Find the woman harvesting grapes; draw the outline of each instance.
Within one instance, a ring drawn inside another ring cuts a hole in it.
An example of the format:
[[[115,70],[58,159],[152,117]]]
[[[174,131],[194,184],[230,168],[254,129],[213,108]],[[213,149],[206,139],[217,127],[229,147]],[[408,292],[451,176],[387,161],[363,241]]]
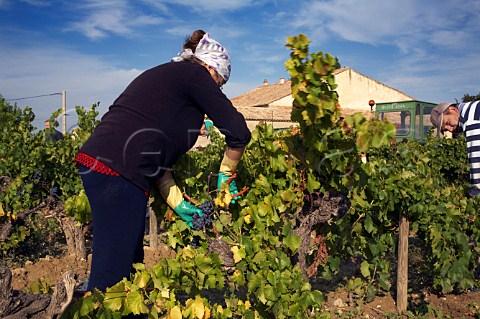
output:
[[[93,255],[88,290],[97,289],[103,290],[115,284],[132,271],[132,263],[143,262],[143,242],[145,210],[149,191],[156,186],[167,203],[186,224],[193,228],[193,215],[203,216],[201,210],[183,199],[182,192],[175,183],[171,169],[175,162],[195,144],[205,115],[209,117],[225,136],[227,146],[219,170],[218,185],[229,180],[230,191],[234,194],[238,191],[232,178],[245,147],[250,139],[250,133],[243,117],[221,91],[221,86],[227,82],[230,76],[230,60],[227,50],[207,33],[199,29],[185,40],[182,52],[170,62],[149,69],[133,80],[114,102],[102,119],[75,159],[92,209],[93,227]]]

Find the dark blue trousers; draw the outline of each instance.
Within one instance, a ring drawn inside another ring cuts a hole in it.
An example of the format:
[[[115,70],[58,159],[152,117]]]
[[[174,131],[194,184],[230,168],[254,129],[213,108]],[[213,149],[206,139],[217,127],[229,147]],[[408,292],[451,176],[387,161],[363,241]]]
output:
[[[93,232],[92,255],[92,265],[87,289],[92,290],[96,288],[103,291],[121,281],[124,277],[129,278],[129,274],[133,271],[132,264],[142,262],[144,257],[143,246],[143,239],[145,228],[145,221],[147,201],[144,191],[126,179],[120,176],[108,176],[93,171],[79,164],[79,171],[92,211]]]

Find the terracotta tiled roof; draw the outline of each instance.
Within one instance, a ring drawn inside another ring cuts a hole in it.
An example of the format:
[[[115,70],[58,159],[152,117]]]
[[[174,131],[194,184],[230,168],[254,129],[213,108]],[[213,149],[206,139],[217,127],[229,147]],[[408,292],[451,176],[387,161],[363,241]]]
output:
[[[276,101],[291,95],[291,80],[282,80],[276,83],[263,85],[256,88],[246,93],[231,99],[232,102],[237,109],[248,107],[265,107]],[[334,74],[338,74],[349,69],[350,68],[341,68],[334,71]]]
[[[254,107],[237,107],[238,111],[243,114],[243,115],[247,121],[257,121],[266,120],[276,122],[291,122],[290,117],[292,106],[258,106]]]
[[[290,95],[291,95],[291,81],[283,81],[272,84],[263,85],[252,90],[242,95],[236,97],[231,100],[235,107],[239,108],[246,107],[260,107],[267,106],[271,103],[279,100]]]

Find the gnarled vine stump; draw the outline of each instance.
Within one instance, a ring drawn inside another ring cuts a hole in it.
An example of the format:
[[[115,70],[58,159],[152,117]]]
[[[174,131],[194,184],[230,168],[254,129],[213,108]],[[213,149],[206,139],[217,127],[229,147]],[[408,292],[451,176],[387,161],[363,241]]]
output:
[[[17,214],[17,222],[23,220],[30,214],[44,211],[57,219],[60,223],[65,235],[68,254],[74,255],[79,259],[86,259],[87,253],[85,242],[85,237],[82,226],[78,226],[74,218],[65,215],[65,208],[63,202],[54,196],[47,196],[44,200],[33,208],[29,209]],[[4,224],[0,225],[0,242],[5,241],[14,229],[14,222],[11,220],[7,220]]]
[[[75,286],[75,281],[71,272],[64,273],[62,280],[54,287],[54,292],[52,295],[44,294],[27,294],[20,291],[14,291],[11,284],[12,274],[8,268],[0,268],[0,318],[7,319],[21,319],[30,318],[32,319],[59,318],[72,300]]]
[[[301,237],[301,243],[298,252],[298,264],[303,274],[306,279],[311,278],[317,271],[319,265],[325,264],[328,254],[325,243],[321,235],[316,235],[315,226],[326,223],[333,219],[342,218],[349,209],[351,205],[350,199],[347,196],[336,191],[330,191],[323,194],[318,192],[305,194],[303,207],[297,214],[297,222],[294,230],[294,234]],[[315,249],[316,252],[312,262],[308,265],[307,258]]]

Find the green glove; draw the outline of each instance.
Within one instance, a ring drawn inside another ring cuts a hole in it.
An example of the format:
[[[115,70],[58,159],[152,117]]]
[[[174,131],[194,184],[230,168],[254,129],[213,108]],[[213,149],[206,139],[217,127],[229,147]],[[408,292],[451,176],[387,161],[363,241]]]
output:
[[[202,210],[198,208],[192,204],[184,200],[182,200],[179,205],[174,208],[174,210],[187,225],[191,228],[193,227],[193,216],[196,212],[199,216],[203,216]]]
[[[229,185],[229,191],[233,198],[232,199],[231,203],[233,204],[242,196],[233,197],[236,194],[239,193],[235,180],[235,177],[233,177],[230,182]],[[217,185],[217,189],[220,190],[222,184],[227,182],[227,181],[232,177],[225,174],[226,173],[219,172],[218,176]]]

